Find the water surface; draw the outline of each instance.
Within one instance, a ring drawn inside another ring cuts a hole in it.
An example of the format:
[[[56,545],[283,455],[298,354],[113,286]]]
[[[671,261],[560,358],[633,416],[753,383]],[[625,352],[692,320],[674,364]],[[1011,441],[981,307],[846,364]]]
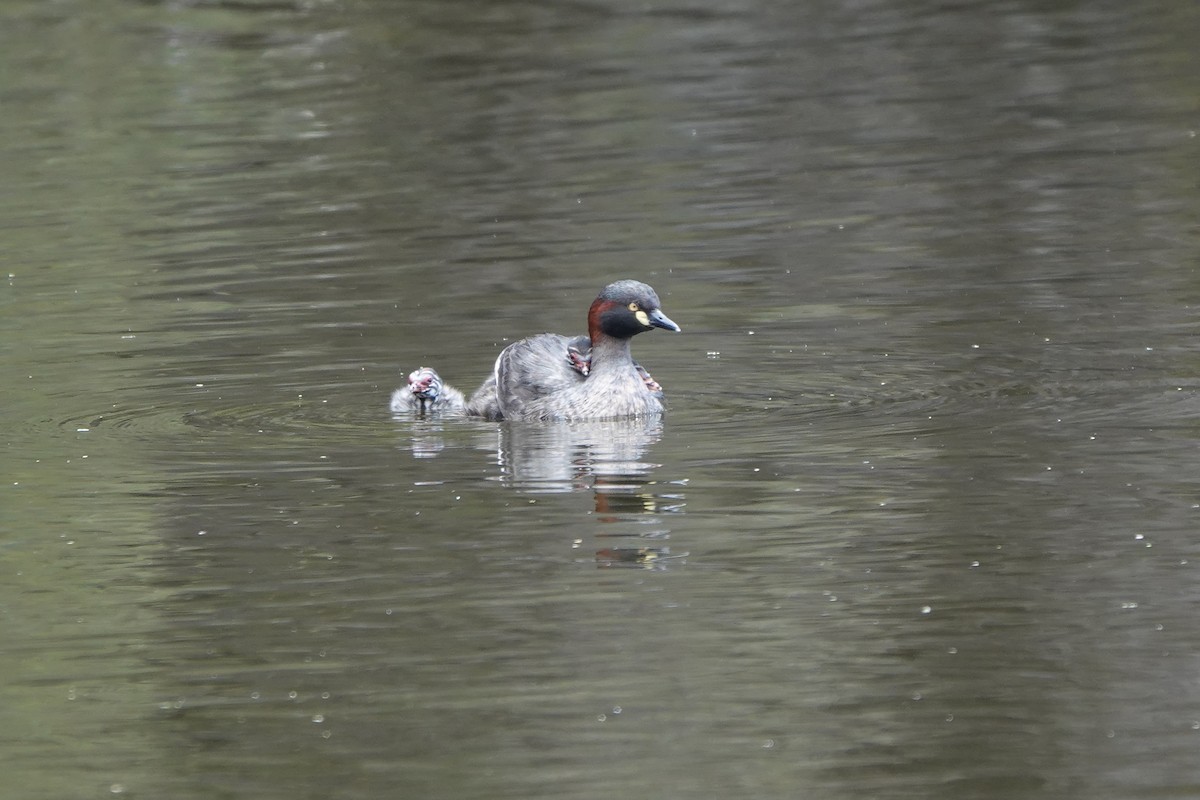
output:
[[[1194,4],[681,3],[95,2],[0,2],[0,150],[2,455],[0,536],[0,762],[13,797],[541,797],[1191,797],[1200,788],[1200,627],[1195,616],[1197,391],[1197,74]],[[470,391],[507,341],[541,331],[582,332],[586,307],[605,282],[626,276],[652,283],[685,333],[638,336],[634,352],[668,391],[665,420],[540,426],[391,417],[387,397],[410,369],[429,363]]]

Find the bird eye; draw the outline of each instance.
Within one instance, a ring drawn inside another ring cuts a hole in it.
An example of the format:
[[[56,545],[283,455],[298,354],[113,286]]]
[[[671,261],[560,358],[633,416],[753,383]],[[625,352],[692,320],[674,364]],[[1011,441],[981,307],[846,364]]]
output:
[[[636,302],[632,302],[628,305],[628,309],[632,312],[636,312],[639,310],[639,306]]]

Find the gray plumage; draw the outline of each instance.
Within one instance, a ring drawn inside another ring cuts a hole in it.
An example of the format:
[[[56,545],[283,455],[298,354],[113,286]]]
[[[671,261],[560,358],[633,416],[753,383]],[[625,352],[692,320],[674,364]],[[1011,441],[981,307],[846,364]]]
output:
[[[608,285],[589,309],[590,361],[586,378],[567,357],[571,348],[579,349],[579,341],[555,334],[541,334],[516,342],[505,349],[496,360],[492,377],[481,386],[468,405],[472,409],[480,409],[508,420],[596,420],[660,415],[663,411],[661,388],[632,359],[630,346],[633,335],[657,327],[678,331],[679,327],[660,312],[657,294],[647,284],[625,280]]]
[[[505,348],[495,362],[492,378],[481,387],[481,391],[495,393],[495,407],[502,419],[542,419],[551,418],[541,413],[545,398],[556,396],[587,383],[589,379],[573,368],[567,357],[569,338],[560,335],[545,333],[521,340]]]
[[[570,367],[563,356],[568,338],[554,334],[542,334],[515,343],[501,353],[494,368],[498,407],[505,420],[596,420],[659,415],[664,411],[660,396],[650,391],[631,359],[629,339],[609,339],[593,344],[590,371],[586,378]]]
[[[572,339],[556,334],[544,333],[520,340],[505,348],[497,358],[492,373],[464,404],[461,393],[441,381],[434,370],[425,367],[410,376],[408,394],[419,398],[423,391],[411,388],[414,382],[436,388],[432,410],[446,409],[494,420],[594,420],[659,416],[663,411],[661,387],[632,358],[630,346],[633,335],[658,327],[679,332],[680,328],[660,311],[658,295],[647,284],[626,280],[607,285],[590,307],[588,317],[588,336]],[[394,393],[392,407],[412,408],[410,397],[396,398],[407,390],[403,388]]]
[[[391,413],[444,414],[466,414],[465,401],[462,392],[449,385],[444,383],[436,371],[428,367],[422,367],[409,374],[406,386],[398,388],[393,392],[390,403]]]

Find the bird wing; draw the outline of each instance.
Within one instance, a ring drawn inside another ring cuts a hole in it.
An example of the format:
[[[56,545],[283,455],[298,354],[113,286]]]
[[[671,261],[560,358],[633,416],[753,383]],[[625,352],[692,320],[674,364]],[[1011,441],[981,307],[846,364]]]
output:
[[[542,399],[580,384],[586,379],[571,366],[568,356],[568,345],[572,342],[567,337],[546,333],[523,339],[507,347],[497,358],[494,372],[498,404],[505,419],[521,419],[536,415],[532,408]]]

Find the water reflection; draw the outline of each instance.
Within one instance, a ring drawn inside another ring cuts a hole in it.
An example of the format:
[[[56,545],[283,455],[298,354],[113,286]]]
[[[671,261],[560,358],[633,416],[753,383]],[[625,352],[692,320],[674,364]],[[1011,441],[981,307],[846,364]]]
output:
[[[593,497],[594,521],[611,527],[595,536],[613,540],[610,546],[596,550],[597,561],[603,565],[633,564],[660,568],[682,558],[663,544],[671,532],[660,524],[661,515],[680,513],[684,508],[683,480],[665,483],[653,475],[662,465],[647,460],[648,450],[663,438],[663,420],[638,418],[587,422],[561,422],[541,424],[510,423],[492,424],[476,437],[475,450],[488,453],[498,472],[488,477],[521,494],[531,496],[589,491]],[[415,459],[433,459],[445,452],[457,426],[478,424],[468,420],[425,417],[414,419],[403,429],[408,438],[407,448]],[[425,472],[423,484],[438,484],[435,470]],[[582,539],[575,539],[576,548],[582,545]]]
[[[538,425],[510,424],[501,427],[497,461],[501,469],[501,481],[524,492],[562,492],[585,488],[593,481],[638,480],[657,466],[641,460],[650,446],[662,438],[662,420],[652,419],[625,420]]]
[[[515,424],[502,426],[498,459],[503,483],[524,493],[552,493],[578,490],[592,492],[597,522],[614,526],[596,536],[611,540],[609,545],[594,552],[600,566],[632,565],[664,568],[672,554],[662,542],[669,537],[669,529],[658,526],[657,516],[666,509],[681,509],[680,495],[660,496],[652,474],[660,465],[643,460],[649,447],[662,438],[663,426],[661,419],[632,419],[624,420],[538,425]],[[650,523],[648,531],[637,525],[639,521]],[[645,539],[655,540],[655,545],[646,545]]]
[[[445,436],[445,423],[441,418],[435,417],[416,419],[409,430],[411,439],[410,446],[413,457],[420,459],[436,458],[446,447]]]
[[[592,481],[618,489],[645,476],[658,465],[641,460],[648,448],[661,439],[663,431],[662,419],[638,419],[536,424],[506,423],[481,436],[477,449],[494,451],[500,474],[496,477],[510,487],[531,493],[568,492],[588,487]],[[408,446],[415,458],[434,458],[445,449],[448,429],[459,421],[432,416],[416,418],[407,428]]]

